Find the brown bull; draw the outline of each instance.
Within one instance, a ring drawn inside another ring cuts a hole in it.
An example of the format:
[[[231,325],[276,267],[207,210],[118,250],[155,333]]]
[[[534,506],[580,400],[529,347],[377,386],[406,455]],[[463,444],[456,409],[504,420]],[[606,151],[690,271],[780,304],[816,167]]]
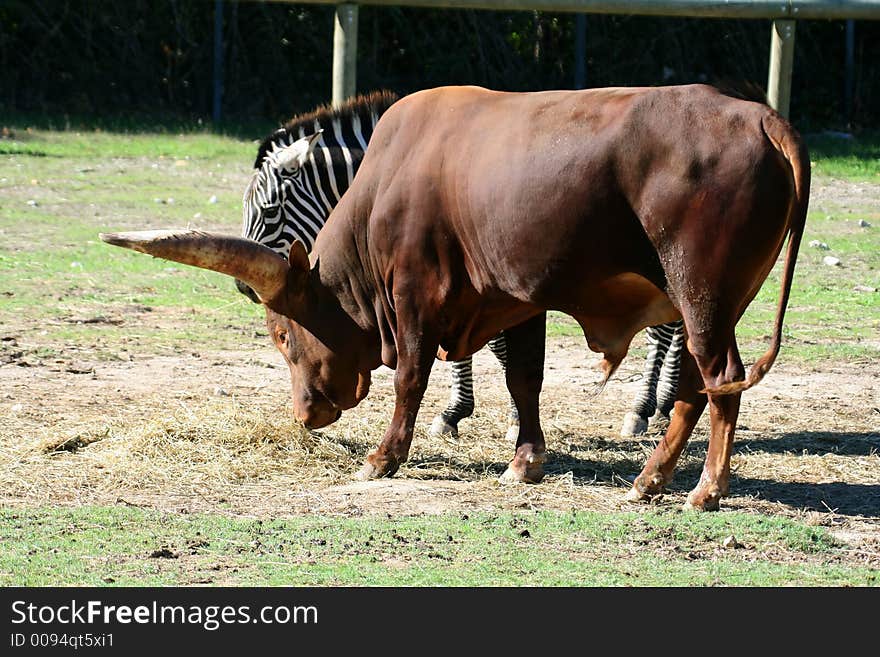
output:
[[[764,105],[731,98],[705,86],[505,93],[470,87],[438,88],[403,98],[382,116],[358,174],[319,236],[311,257],[295,242],[288,263],[267,248],[240,238],[168,231],[101,236],[110,243],[234,275],[255,289],[266,307],[271,336],[291,367],[294,413],[309,427],[326,426],[367,395],[371,371],[383,363],[395,369],[396,409],[379,448],[368,456],[361,477],[391,476],[407,458],[417,414],[435,356],[457,360],[476,351],[501,330],[507,329],[509,354],[508,383],[522,420],[515,454],[502,480],[536,481],[542,477],[545,446],[538,415],[544,310],[565,311],[581,324],[591,349],[603,353],[606,381],[624,357],[633,336],[645,327],[683,318],[688,338],[673,421],[629,493],[630,500],[657,494],[671,478],[675,464],[708,400],[712,432],[702,478],[687,500],[692,508],[715,509],[728,490],[729,464],[741,392],[759,382],[778,355],[784,314],[807,211],[810,165],[801,139],[783,118]],[[787,235],[789,239],[771,345],[746,376],[735,341],[734,327],[774,265]]]

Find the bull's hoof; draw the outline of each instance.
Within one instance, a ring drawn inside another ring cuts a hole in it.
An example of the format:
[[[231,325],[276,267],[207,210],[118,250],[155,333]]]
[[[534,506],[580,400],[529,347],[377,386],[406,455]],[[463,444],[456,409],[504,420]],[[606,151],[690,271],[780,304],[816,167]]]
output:
[[[429,429],[429,436],[433,438],[452,438],[454,439],[458,437],[457,427],[449,424],[444,420],[442,416],[437,416],[434,419]]]
[[[543,464],[544,460],[543,456],[533,456],[524,459],[517,457],[510,463],[505,471],[499,478],[499,482],[503,484],[520,483],[538,484],[543,478],[544,474]]]
[[[684,505],[684,510],[703,511],[717,511],[720,507],[720,501],[724,496],[716,486],[699,486],[688,495],[687,500]]]
[[[628,412],[624,417],[623,424],[620,433],[621,437],[632,437],[644,435],[647,433],[648,425],[648,421],[637,414],[633,412]]]
[[[378,478],[378,475],[376,475],[376,469],[369,463],[365,463],[359,471],[354,476],[355,480],[360,481],[367,481],[373,479]]]
[[[624,497],[625,502],[636,503],[644,502],[650,500],[652,496],[641,491],[637,489],[634,485],[626,494]]]
[[[663,493],[666,482],[661,473],[655,471],[654,473],[641,473],[635,480],[632,487],[625,497],[625,500],[629,502],[638,502],[649,501],[653,498]]]
[[[393,476],[399,468],[400,463],[392,457],[385,457],[379,456],[374,453],[369,455],[361,469],[355,474],[355,479],[361,481],[365,481]]]

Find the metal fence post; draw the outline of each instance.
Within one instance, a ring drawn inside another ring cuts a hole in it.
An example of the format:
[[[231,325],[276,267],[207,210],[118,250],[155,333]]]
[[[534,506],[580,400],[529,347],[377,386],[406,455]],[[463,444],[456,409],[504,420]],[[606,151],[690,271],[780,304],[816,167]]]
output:
[[[794,52],[795,28],[795,20],[779,19],[773,21],[771,31],[770,61],[769,66],[767,89],[767,98],[769,105],[775,109],[783,116],[788,118],[789,114],[791,86]]]
[[[357,49],[358,6],[353,4],[341,4],[336,7],[334,23],[334,41],[332,81],[332,102],[334,106],[338,106],[347,99],[355,95],[356,91]]]

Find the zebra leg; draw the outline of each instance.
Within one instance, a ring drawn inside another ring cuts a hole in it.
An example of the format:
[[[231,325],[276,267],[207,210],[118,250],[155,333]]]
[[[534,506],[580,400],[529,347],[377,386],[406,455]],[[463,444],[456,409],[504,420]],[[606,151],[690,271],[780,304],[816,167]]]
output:
[[[668,349],[668,341],[664,340],[663,325],[646,328],[646,333],[649,346],[646,356],[641,385],[637,392],[630,411],[626,413],[620,433],[621,437],[629,437],[643,435],[647,432],[649,418],[656,412],[657,404],[656,389],[664,359]]]
[[[488,347],[498,360],[506,377],[508,356],[507,351],[507,342],[504,332],[502,332],[488,343]],[[519,415],[514,401],[512,397],[508,397],[509,410],[508,413],[508,429],[505,437],[510,441],[515,441],[519,434]]]
[[[442,413],[435,417],[429,430],[429,435],[433,437],[440,437],[447,436],[455,438],[458,434],[458,421],[473,414],[474,407],[472,357],[468,357],[464,359],[452,362],[452,387],[448,406]]]
[[[664,358],[657,385],[656,406],[656,411],[651,420],[652,427],[665,429],[664,425],[668,425],[670,415],[674,408],[679,376],[681,355],[684,343],[683,322],[680,320],[663,326],[673,330],[670,340],[668,350]]]

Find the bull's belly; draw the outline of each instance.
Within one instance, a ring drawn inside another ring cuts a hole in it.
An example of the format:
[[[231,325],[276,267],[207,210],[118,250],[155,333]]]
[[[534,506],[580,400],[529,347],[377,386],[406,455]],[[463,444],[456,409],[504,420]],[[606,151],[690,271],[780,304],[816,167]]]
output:
[[[622,273],[597,281],[573,281],[564,279],[550,282],[534,293],[499,302],[464,309],[458,319],[441,340],[438,359],[451,361],[460,360],[476,352],[501,331],[523,322],[544,311],[555,310],[572,316],[583,328],[588,345],[593,351],[604,353],[625,353],[633,336],[645,327],[661,324],[680,319],[680,314],[665,293],[645,277],[632,273]]]

